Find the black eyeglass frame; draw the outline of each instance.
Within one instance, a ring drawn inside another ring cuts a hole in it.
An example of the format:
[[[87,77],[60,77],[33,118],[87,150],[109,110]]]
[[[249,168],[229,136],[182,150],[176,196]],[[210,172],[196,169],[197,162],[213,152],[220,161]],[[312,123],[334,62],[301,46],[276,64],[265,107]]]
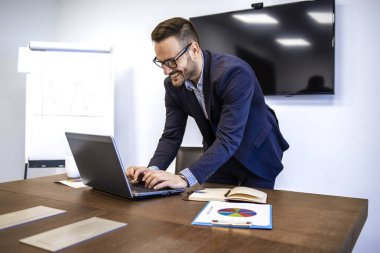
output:
[[[156,56],[153,60],[153,61],[158,67],[163,68],[163,64],[168,67],[171,68],[175,68],[177,67],[177,63],[176,62],[182,55],[186,53],[188,49],[192,44],[192,42],[186,46],[178,53],[176,57],[167,59],[163,61],[159,61]]]

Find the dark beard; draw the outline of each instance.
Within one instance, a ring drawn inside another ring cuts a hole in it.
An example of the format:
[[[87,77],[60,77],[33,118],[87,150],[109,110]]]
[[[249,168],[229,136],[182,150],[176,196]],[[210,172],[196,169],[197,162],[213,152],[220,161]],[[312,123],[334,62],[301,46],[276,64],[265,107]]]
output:
[[[196,62],[192,60],[190,56],[188,56],[187,59],[187,66],[185,70],[179,73],[183,75],[183,79],[181,83],[174,84],[172,80],[172,85],[176,87],[182,87],[185,83],[186,81],[190,81],[192,82],[191,78],[193,78],[196,74],[197,64]],[[178,71],[173,71],[171,74],[171,75],[180,72]]]
[[[191,79],[195,77],[196,73],[197,66],[197,62],[193,61],[190,56],[187,57],[188,65],[188,70],[189,70],[187,74],[184,79],[187,81],[192,81]]]

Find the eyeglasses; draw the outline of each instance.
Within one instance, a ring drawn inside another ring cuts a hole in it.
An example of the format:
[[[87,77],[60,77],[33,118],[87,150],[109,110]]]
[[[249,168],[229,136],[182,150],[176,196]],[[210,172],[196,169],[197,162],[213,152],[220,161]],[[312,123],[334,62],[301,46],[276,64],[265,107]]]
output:
[[[177,66],[177,65],[176,61],[184,54],[185,54],[188,49],[191,45],[193,43],[190,43],[181,50],[176,57],[167,59],[168,60],[161,61],[157,59],[157,57],[154,58],[153,61],[158,67],[163,68],[163,65],[165,65],[170,68],[176,68]]]

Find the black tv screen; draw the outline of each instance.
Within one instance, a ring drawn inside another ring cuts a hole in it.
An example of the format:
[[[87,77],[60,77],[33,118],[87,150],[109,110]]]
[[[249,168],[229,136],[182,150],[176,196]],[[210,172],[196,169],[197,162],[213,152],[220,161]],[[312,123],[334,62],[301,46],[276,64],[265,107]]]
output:
[[[332,94],[334,94],[334,52],[335,0],[318,0],[312,1],[298,2],[280,5],[270,6],[259,9],[250,9],[190,18],[198,31],[201,47],[210,51],[235,55],[249,63],[254,71],[261,85],[264,95]]]

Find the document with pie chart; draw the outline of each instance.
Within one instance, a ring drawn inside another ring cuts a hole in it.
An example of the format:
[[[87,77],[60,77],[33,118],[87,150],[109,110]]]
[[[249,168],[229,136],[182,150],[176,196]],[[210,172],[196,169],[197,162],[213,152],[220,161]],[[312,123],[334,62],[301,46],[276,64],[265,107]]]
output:
[[[236,202],[210,201],[205,206],[191,224],[196,225],[207,226],[230,227],[239,228],[262,229],[272,229],[272,205],[267,204],[240,203]]]

